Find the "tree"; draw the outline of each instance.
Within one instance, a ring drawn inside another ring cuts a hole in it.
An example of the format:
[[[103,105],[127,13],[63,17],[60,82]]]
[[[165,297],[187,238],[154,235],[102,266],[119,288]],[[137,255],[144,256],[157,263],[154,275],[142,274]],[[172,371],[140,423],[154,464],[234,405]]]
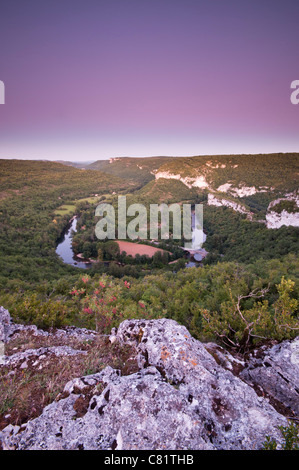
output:
[[[103,261],[103,249],[100,247],[98,247],[97,252],[97,258],[99,262]]]
[[[290,294],[294,287],[294,282],[283,278],[278,286],[277,284],[278,298],[270,308],[267,300],[260,301],[269,290],[269,287],[258,290],[254,290],[246,295],[238,295],[235,298],[230,288],[230,300],[222,303],[220,312],[211,312],[206,309],[201,309],[201,313],[203,320],[203,335],[210,338],[219,340],[226,346],[241,352],[246,352],[256,341],[268,339],[270,338],[280,340],[293,338],[297,333],[299,329],[298,319],[296,315],[296,309],[299,302],[295,299],[291,298]],[[246,301],[249,299],[253,300],[255,304],[250,308],[246,307]]]
[[[279,297],[274,304],[274,309],[275,313],[274,316],[276,331],[277,329],[276,335],[277,339],[291,338],[298,332],[299,328],[298,316],[296,314],[296,310],[298,306],[298,299],[291,298],[291,294],[294,289],[295,283],[289,279],[287,280],[283,277],[280,284],[276,286],[279,293]]]
[[[87,241],[88,242],[84,242],[83,247],[83,257],[87,259],[91,257],[93,254],[93,250],[92,243]]]
[[[109,260],[116,259],[119,254],[120,254],[120,250],[119,246],[117,242],[112,240],[109,240],[103,244],[103,248],[105,256],[106,259]]]

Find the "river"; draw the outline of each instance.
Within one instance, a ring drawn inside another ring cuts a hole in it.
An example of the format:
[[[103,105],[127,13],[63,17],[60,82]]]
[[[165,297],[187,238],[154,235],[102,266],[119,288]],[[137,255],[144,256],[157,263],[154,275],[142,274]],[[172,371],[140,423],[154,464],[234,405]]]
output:
[[[72,232],[77,232],[77,219],[75,216],[71,221],[71,225],[67,228],[59,242],[56,249],[56,253],[60,256],[65,263],[77,267],[81,268],[86,269],[91,267],[91,263],[86,262],[82,261],[75,257],[72,247]]]
[[[74,255],[72,247],[72,233],[77,231],[77,218],[78,217],[74,216],[69,227],[65,231],[63,235],[59,241],[56,250],[56,252],[66,264],[68,264],[78,268],[87,269],[91,267],[93,263],[82,261]],[[192,219],[192,243],[190,251],[198,249],[199,243],[206,240],[206,236],[197,226],[194,213]],[[199,253],[194,253],[193,256],[194,261],[189,261],[186,266],[189,267],[198,266],[198,261],[199,263],[202,259],[201,249]]]

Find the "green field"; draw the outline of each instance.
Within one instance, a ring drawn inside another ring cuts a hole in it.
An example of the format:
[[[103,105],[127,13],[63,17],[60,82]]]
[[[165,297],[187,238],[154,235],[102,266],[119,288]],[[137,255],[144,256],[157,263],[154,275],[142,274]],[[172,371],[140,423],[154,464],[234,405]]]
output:
[[[54,214],[57,215],[63,216],[66,215],[71,215],[74,213],[76,209],[76,205],[74,204],[66,204],[62,206],[61,206],[54,211]]]

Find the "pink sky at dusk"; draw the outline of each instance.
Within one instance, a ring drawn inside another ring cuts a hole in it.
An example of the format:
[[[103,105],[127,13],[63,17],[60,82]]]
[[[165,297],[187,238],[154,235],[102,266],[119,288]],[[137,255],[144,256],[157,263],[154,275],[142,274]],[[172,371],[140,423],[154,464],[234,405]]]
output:
[[[227,1],[181,0],[56,0],[42,2],[35,0],[2,0],[0,22],[0,79],[5,83],[5,104],[0,106],[0,158],[55,159],[86,161],[119,156],[192,155],[234,153],[258,153],[299,151],[299,105],[290,104],[291,82],[299,77],[299,30],[298,25],[299,3],[293,0]]]

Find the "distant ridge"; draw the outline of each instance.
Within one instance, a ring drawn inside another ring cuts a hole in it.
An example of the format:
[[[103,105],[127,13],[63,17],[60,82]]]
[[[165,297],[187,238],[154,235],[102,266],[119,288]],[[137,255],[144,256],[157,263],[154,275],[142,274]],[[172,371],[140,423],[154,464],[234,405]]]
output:
[[[55,160],[55,163],[59,163],[68,166],[72,166],[78,168],[84,168],[88,166],[93,163],[93,161],[79,162],[75,162],[60,160]]]

